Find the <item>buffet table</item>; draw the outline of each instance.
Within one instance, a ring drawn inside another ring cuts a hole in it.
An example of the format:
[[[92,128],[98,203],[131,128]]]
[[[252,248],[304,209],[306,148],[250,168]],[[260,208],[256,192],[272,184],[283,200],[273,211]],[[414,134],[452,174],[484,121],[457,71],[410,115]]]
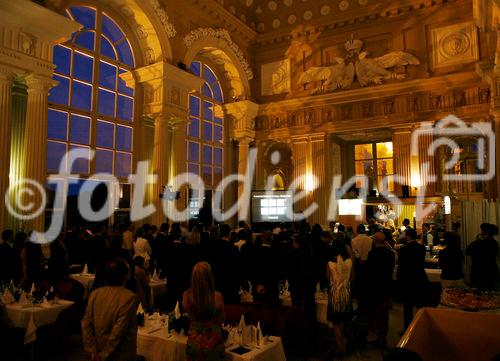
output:
[[[434,269],[426,268],[425,271],[427,275],[430,282],[434,282],[439,283],[441,282],[441,269]],[[395,266],[393,273],[393,280],[397,280],[397,266]]]
[[[182,361],[186,360],[186,354],[187,336],[173,332],[168,334],[167,327],[152,327],[139,327],[137,341],[137,354],[144,357],[148,361]],[[261,346],[247,347],[252,350],[242,355],[231,352],[240,345],[230,345],[226,347],[226,352],[225,361],[286,361],[281,338],[271,336],[267,344]]]

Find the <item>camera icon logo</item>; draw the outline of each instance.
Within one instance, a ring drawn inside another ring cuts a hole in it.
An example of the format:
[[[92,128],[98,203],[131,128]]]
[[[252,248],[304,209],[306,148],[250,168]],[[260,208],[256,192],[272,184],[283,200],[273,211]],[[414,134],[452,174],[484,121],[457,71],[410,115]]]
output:
[[[418,156],[419,152],[419,139],[423,137],[427,137],[431,136],[433,140],[427,151],[428,156],[434,156],[439,147],[444,146],[448,147],[451,151],[451,158],[444,163],[442,179],[445,181],[488,181],[494,178],[495,174],[495,135],[491,123],[483,122],[475,122],[467,124],[461,119],[454,115],[448,115],[436,123],[434,126],[432,122],[425,122],[411,134],[411,156]],[[454,174],[453,170],[455,166],[460,160],[459,146],[456,139],[463,138],[476,139],[477,159],[476,169],[483,173]],[[430,169],[428,162],[423,164],[423,169],[426,170]],[[435,181],[435,175],[431,175],[430,179]]]

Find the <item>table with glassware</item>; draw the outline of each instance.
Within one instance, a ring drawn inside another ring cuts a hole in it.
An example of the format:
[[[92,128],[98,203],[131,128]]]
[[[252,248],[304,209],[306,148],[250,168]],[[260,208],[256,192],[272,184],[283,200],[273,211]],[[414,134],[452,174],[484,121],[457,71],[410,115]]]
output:
[[[93,287],[95,279],[95,274],[87,273],[76,273],[70,275],[70,278],[76,280],[82,284],[84,288],[84,300],[87,300]]]
[[[12,303],[5,306],[6,313],[13,326],[26,329],[25,338],[25,344],[32,342],[36,339],[36,328],[55,323],[60,313],[74,303],[70,301],[57,299],[53,301],[40,303]]]
[[[137,348],[137,354],[144,357],[148,361],[182,361],[186,359],[187,336],[172,331],[168,332],[168,317],[157,314],[151,316],[147,316],[144,327],[138,327]],[[226,342],[226,353],[225,360],[232,361],[286,361],[283,345],[280,337],[275,337],[271,336],[259,345],[254,343],[243,345],[248,351],[242,354],[233,352],[240,348],[241,344],[234,332],[229,331],[229,336]]]
[[[150,280],[149,284],[151,293],[150,295],[150,299],[151,305],[152,306],[156,297],[162,294],[166,294],[166,288],[167,280],[165,279],[153,278],[153,276]]]
[[[316,312],[316,318],[318,322],[325,324],[329,323],[327,319],[328,299],[328,294],[325,292],[318,292],[315,294]],[[292,305],[290,293],[285,292],[280,295],[280,301],[282,306],[290,306]]]

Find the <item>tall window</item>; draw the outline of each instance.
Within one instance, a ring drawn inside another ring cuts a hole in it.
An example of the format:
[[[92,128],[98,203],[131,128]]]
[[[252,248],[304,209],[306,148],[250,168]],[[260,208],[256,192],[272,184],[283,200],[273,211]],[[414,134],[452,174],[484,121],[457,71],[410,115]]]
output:
[[[209,66],[198,61],[191,63],[191,71],[205,80],[204,84],[199,91],[189,97],[190,120],[186,130],[187,136],[186,146],[187,148],[187,171],[200,175],[204,182],[208,192],[215,189],[222,179],[223,175],[223,156],[224,152],[223,135],[223,118],[221,107],[223,100],[223,96],[220,84],[216,76]],[[198,208],[198,198],[194,195],[190,200],[190,207],[194,208]]]
[[[451,174],[457,176],[476,174],[481,174],[485,171],[478,168],[479,155],[478,148],[477,139],[460,138],[458,139],[454,139],[458,146],[457,148],[453,149],[446,148],[446,153],[440,158],[441,166],[443,173]],[[444,189],[445,193],[452,190],[457,193],[464,195],[472,193],[482,193],[484,190],[484,182],[480,181],[475,181],[456,180],[448,182],[448,189]],[[453,155],[458,153],[459,155],[458,161],[451,170],[445,169],[445,162],[449,161]],[[486,156],[484,156],[483,162],[486,166],[488,163]]]
[[[84,27],[73,35],[70,41],[54,47],[54,62],[56,66],[53,78],[60,83],[50,91],[48,121],[47,168],[49,173],[58,171],[61,159],[68,150],[78,148],[86,150],[95,149],[94,161],[78,160],[70,171],[82,175],[100,172],[112,174],[125,181],[132,170],[134,90],[126,86],[125,82],[118,75],[134,68],[134,58],[129,42],[124,33],[108,14],[98,9],[84,6],[76,6],[66,10],[67,16]]]
[[[379,192],[383,190],[383,180],[386,176],[388,178],[387,185],[389,191],[394,191],[393,178],[393,149],[392,142],[383,142],[379,143],[359,144],[355,145],[355,175],[359,180],[357,183],[357,188],[362,186],[361,177],[368,177],[369,183],[369,189],[377,189]]]

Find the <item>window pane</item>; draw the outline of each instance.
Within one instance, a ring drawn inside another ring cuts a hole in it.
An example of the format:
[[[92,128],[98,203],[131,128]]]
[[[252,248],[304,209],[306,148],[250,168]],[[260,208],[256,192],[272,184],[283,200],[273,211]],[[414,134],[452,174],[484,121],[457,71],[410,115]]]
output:
[[[95,153],[95,169],[96,173],[107,173],[112,174],[113,172],[113,151],[109,150],[97,149]]]
[[[203,164],[212,164],[212,147],[210,146],[204,145],[203,148],[203,154],[202,158],[203,160]]]
[[[210,98],[213,98],[213,96],[212,92],[210,88],[207,84],[208,83],[204,83],[203,87],[202,88],[203,95]]]
[[[59,82],[57,86],[51,89],[50,89],[48,98],[49,102],[56,103],[54,104],[68,105],[69,95],[69,79],[57,75],[53,75],[53,79]]]
[[[48,113],[48,138],[60,140],[67,140],[67,113],[65,112],[57,111],[49,108]]]
[[[199,165],[197,164],[189,163],[188,168],[188,172],[196,174],[200,175],[199,174]]]
[[[214,141],[222,143],[223,141],[223,127],[221,126],[215,125],[214,128]]]
[[[219,184],[222,180],[222,168],[218,167],[215,167],[214,170],[214,174],[213,181],[215,186]]]
[[[199,117],[200,115],[200,99],[194,96],[190,96],[190,114],[193,116]]]
[[[131,151],[132,149],[132,129],[131,127],[119,126],[118,124],[117,128],[116,141],[116,149],[118,150]]]
[[[204,119],[207,120],[213,120],[213,110],[212,112],[213,107],[213,103],[212,103],[205,101],[204,102]]]
[[[72,173],[88,174],[89,172],[89,160],[84,158],[78,158],[73,162],[73,166],[71,170]],[[79,149],[86,150],[88,155],[90,152],[89,148],[71,144],[69,149]]]
[[[131,169],[132,157],[130,153],[123,153],[118,152],[116,153],[115,166],[115,175],[121,177],[127,177],[131,174]]]
[[[378,160],[377,163],[377,172],[379,176],[382,176],[388,174],[393,174],[393,162],[392,158],[390,159]]]
[[[127,40],[126,40],[117,45],[117,50],[120,61],[121,61],[125,64],[129,65],[130,67],[134,67],[134,60],[132,52],[129,44]]]
[[[394,191],[393,177],[395,177],[391,175],[389,175],[385,177],[378,176],[378,191],[381,192],[386,189],[385,188],[383,185],[384,178],[388,178],[384,181],[387,182],[387,188],[386,190],[390,192]]]
[[[105,37],[101,35],[101,46],[100,50],[101,54],[110,58],[116,60],[117,58],[116,52],[114,47]]]
[[[190,118],[190,121],[188,131],[188,135],[191,137],[199,138],[200,134],[200,127],[199,120],[195,118]]]
[[[355,164],[356,171],[356,175],[363,175],[372,176],[374,175],[373,162],[374,161],[369,160],[367,161],[356,161]]]
[[[70,127],[70,141],[85,144],[90,144],[90,118],[86,117],[78,116],[80,115],[71,114],[70,119],[71,122]]]
[[[97,121],[96,130],[96,145],[101,147],[114,148],[114,124],[109,122]]]
[[[115,93],[111,92],[101,89],[99,89],[98,102],[98,110],[99,114],[103,115],[114,116],[115,106]]]
[[[355,145],[355,160],[368,159],[372,159],[373,157],[373,151],[372,144],[359,144]]]
[[[387,142],[383,143],[378,143],[376,144],[377,158],[392,158],[393,156],[393,146],[392,142]]]
[[[116,88],[116,84],[117,68],[114,66],[105,62],[101,61],[100,64],[99,85],[106,88],[113,90],[117,89]]]
[[[223,163],[223,152],[222,148],[218,148],[216,146],[214,149],[214,164],[217,165],[222,165]]]
[[[80,6],[75,6],[70,8],[70,10],[75,20],[86,28],[89,29],[94,29],[95,27],[95,21],[96,13],[94,9],[88,7]]]
[[[203,78],[207,80],[207,82],[211,85],[218,81],[215,75],[211,69],[206,65],[204,65],[203,68]]]
[[[194,162],[199,162],[199,143],[191,142],[189,142],[188,155],[188,160]]]
[[[78,45],[89,50],[94,51],[94,48],[95,32],[86,31],[77,35],[75,42]]]
[[[89,111],[91,110],[92,99],[92,86],[73,80],[72,83],[72,91],[71,104],[73,107]]]
[[[212,124],[208,122],[204,121],[204,127],[203,136],[205,141],[212,141]]]
[[[215,123],[218,124],[222,125],[223,123],[223,122],[222,118],[215,117],[214,120]]]
[[[194,61],[196,62],[192,62],[190,68],[194,75],[200,76],[200,62]]]
[[[218,82],[217,82],[212,85],[212,89],[214,94],[214,99],[222,103],[223,102],[223,98],[222,91]]]
[[[73,73],[74,77],[87,82],[91,83],[93,79],[93,58],[78,52],[74,52],[74,64]]]
[[[55,71],[59,73],[63,73],[64,74],[69,75],[70,71],[71,55],[71,50],[68,48],[58,45],[57,44],[54,48],[53,59],[54,59],[54,63],[56,66]]]
[[[108,16],[103,14],[102,17],[102,32],[114,42],[118,41],[124,37],[123,33],[114,21],[109,18]]]
[[[119,76],[118,79],[118,91],[121,93],[131,96],[133,96],[134,92],[134,89],[127,86],[124,80],[122,80]],[[119,69],[119,74],[121,74],[126,72],[127,71],[123,69]]]
[[[123,120],[131,121],[132,120],[133,110],[133,101],[131,98],[124,96],[120,95],[118,96],[117,113],[117,117]]]
[[[66,143],[47,141],[47,170],[53,172],[59,171],[60,162],[66,152]],[[66,168],[64,167],[63,171],[66,171]]]
[[[207,186],[211,186],[212,184],[212,168],[210,167],[204,167],[206,166],[202,167],[202,178],[204,182]]]

